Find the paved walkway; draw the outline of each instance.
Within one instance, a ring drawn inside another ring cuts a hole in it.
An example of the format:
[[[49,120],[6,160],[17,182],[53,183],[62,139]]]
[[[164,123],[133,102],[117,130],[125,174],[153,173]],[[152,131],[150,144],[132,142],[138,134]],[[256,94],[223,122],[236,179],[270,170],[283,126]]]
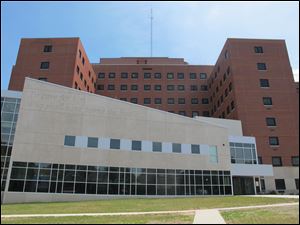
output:
[[[295,199],[299,199],[299,195],[243,195],[246,197],[262,197],[277,198],[286,198]]]
[[[220,210],[213,209],[209,209],[211,210],[198,210],[196,211],[194,219],[193,224],[226,224],[225,220],[224,220],[219,211]]]

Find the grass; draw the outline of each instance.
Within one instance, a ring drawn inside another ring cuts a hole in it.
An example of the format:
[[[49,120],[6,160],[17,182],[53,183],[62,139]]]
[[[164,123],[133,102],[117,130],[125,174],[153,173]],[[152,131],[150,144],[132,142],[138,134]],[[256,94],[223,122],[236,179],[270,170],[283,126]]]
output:
[[[259,205],[283,203],[298,202],[298,199],[265,198],[234,196],[229,197],[206,197],[184,198],[172,198],[150,199],[127,199],[105,200],[96,201],[78,202],[45,203],[15,204],[1,205],[1,214],[4,215],[27,214],[50,214],[73,213],[98,213],[121,212],[138,212],[161,211],[184,210],[203,209],[233,207]]]
[[[221,212],[224,219],[228,224],[299,224],[299,205],[297,206],[293,206],[275,207],[269,208],[251,209],[243,210],[229,211],[225,211]]]
[[[190,224],[193,222],[194,214],[186,214],[182,215],[174,214],[167,214],[161,215],[155,214],[153,215],[142,215],[120,216],[93,216],[71,217],[56,217],[34,218],[19,218],[5,219],[1,219],[1,224]]]

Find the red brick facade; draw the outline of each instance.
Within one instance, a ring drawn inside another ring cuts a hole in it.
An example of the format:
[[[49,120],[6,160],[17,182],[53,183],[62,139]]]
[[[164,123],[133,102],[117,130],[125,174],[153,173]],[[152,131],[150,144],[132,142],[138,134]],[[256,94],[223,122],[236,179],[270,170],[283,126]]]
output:
[[[271,164],[273,155],[281,157],[283,166],[292,166],[291,156],[299,156],[299,92],[298,86],[294,81],[286,46],[284,40],[229,39],[227,40],[215,65],[190,65],[181,58],[154,57],[118,58],[114,59],[104,58],[98,63],[90,64],[79,38],[45,38],[41,39],[22,39],[20,46],[16,64],[12,70],[9,90],[22,90],[25,77],[46,78],[50,82],[102,95],[133,102],[143,105],[192,117],[193,115],[210,116],[220,118],[237,119],[242,121],[244,135],[255,136],[259,155],[264,163]],[[266,107],[263,103],[263,97],[270,97],[273,104]],[[280,142],[275,145],[270,145],[269,140],[271,136]],[[40,68],[42,62],[49,62],[49,69]],[[51,52],[43,52],[46,45],[52,46]],[[267,118],[275,121],[276,125],[267,125]]]

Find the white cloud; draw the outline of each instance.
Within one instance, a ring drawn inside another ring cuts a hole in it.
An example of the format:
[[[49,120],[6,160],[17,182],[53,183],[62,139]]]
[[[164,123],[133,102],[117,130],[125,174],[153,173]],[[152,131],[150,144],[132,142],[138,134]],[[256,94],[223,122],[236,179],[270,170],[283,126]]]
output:
[[[299,82],[299,68],[297,69],[293,69],[294,80],[298,82]]]

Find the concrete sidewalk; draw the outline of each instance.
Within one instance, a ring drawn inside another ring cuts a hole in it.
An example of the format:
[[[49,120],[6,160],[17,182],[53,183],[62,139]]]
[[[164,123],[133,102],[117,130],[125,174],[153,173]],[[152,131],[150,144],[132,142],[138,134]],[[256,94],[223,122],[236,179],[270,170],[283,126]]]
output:
[[[299,195],[244,195],[244,197],[262,197],[277,198],[284,198],[295,199],[299,199]]]
[[[220,210],[212,209],[210,210],[198,210],[196,211],[193,224],[226,224],[225,220],[224,220],[219,211]]]

